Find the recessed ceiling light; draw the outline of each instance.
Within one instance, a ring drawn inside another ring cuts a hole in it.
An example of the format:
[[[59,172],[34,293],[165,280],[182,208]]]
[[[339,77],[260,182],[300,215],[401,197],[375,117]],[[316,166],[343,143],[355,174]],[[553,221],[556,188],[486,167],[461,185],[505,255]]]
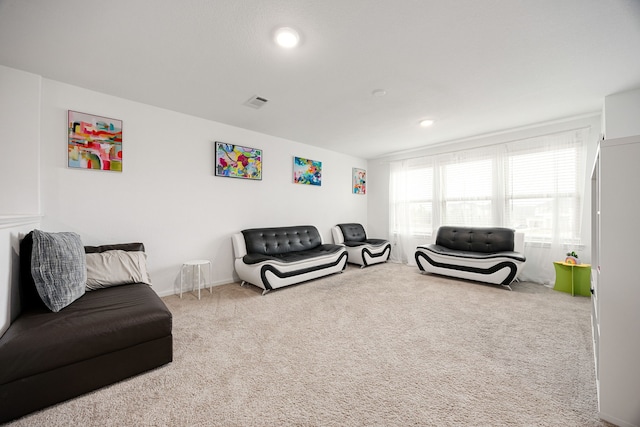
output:
[[[375,89],[377,90],[373,90],[372,93],[373,96],[380,97],[385,96],[387,92],[385,90],[381,89]]]
[[[428,127],[434,124],[434,120],[429,119],[425,119],[425,120],[420,121],[420,126],[423,127]]]
[[[287,49],[292,48],[298,45],[300,38],[298,32],[292,28],[288,27],[282,27],[277,30],[275,34],[275,42],[280,46]]]

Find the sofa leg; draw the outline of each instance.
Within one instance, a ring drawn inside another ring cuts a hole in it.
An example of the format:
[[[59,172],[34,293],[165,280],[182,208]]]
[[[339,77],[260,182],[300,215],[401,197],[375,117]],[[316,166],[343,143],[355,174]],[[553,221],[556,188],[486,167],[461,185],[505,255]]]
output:
[[[246,283],[246,281],[243,280],[240,285],[242,288]]]
[[[512,291],[512,289],[510,285],[503,285],[505,284],[501,285],[502,286],[510,291]]]
[[[271,289],[265,289],[264,291],[263,289],[262,296],[263,296],[267,294],[267,293],[271,291]]]

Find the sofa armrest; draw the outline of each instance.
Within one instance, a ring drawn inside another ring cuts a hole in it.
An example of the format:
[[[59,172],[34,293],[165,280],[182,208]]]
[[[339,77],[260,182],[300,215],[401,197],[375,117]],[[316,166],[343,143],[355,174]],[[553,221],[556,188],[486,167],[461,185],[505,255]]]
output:
[[[234,255],[236,259],[244,257],[247,253],[246,244],[244,236],[242,233],[237,233],[232,235],[232,240],[234,251]]]
[[[332,231],[332,235],[334,243],[334,244],[339,245],[345,244],[344,243],[344,237],[342,232],[339,226],[334,226],[331,231]]]
[[[524,246],[525,248],[524,239],[524,233],[522,232],[515,232],[514,235],[514,251],[519,253],[524,254]]]

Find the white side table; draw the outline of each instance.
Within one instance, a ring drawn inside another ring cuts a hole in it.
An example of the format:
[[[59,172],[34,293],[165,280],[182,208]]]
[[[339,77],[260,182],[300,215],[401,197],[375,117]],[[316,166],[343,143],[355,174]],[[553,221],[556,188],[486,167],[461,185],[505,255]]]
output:
[[[212,292],[211,281],[211,262],[208,260],[191,260],[183,263],[181,269],[180,292],[180,298],[182,298],[183,285],[186,285],[185,280],[185,276],[188,276],[188,269],[191,268],[191,287],[197,286],[198,290],[198,298],[200,301],[201,295],[200,293],[202,285],[209,288],[210,293]],[[208,269],[208,276],[203,275],[202,269],[205,265]],[[197,281],[193,281],[196,276],[197,271]],[[210,281],[207,287],[207,279]]]

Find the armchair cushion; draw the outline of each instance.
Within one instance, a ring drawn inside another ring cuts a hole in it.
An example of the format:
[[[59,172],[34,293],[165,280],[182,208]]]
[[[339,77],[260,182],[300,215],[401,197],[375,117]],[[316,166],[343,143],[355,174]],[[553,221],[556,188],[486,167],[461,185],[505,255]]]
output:
[[[364,228],[361,224],[355,223],[347,223],[343,224],[338,224],[338,226],[342,232],[343,237],[345,242],[364,242],[367,238],[366,233]]]

